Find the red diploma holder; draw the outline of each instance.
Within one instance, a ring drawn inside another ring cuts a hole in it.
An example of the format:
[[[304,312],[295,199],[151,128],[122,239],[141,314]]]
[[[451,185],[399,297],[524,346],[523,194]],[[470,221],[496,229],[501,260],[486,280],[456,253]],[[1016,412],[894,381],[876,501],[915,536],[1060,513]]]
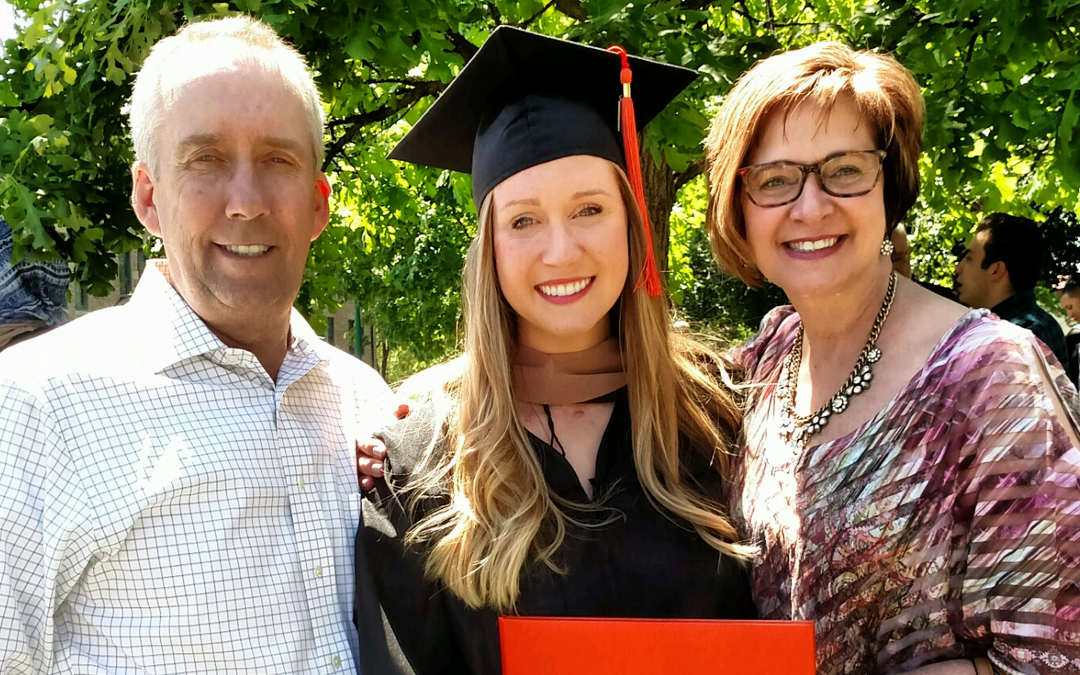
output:
[[[626,619],[547,617],[499,617],[499,626],[503,675],[707,675],[815,675],[814,624],[808,621],[744,621],[677,619]]]

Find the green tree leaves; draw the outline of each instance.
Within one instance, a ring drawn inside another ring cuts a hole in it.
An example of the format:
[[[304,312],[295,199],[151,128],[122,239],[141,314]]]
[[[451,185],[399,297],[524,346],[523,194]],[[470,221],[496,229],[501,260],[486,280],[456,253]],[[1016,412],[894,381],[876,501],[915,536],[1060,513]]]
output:
[[[806,0],[795,4],[767,0],[400,0],[382,3],[317,3],[312,0],[168,0],[61,3],[14,0],[13,5],[27,24],[23,34],[5,45],[0,88],[0,209],[14,229],[17,256],[67,256],[91,292],[106,293],[117,273],[112,254],[142,245],[143,233],[127,204],[132,156],[123,111],[135,71],[153,42],[191,19],[240,11],[257,14],[293,42],[314,67],[328,110],[327,169],[335,188],[332,223],[314,247],[299,306],[312,315],[352,298],[389,344],[408,348],[421,361],[440,357],[455,343],[460,268],[475,222],[467,178],[389,162],[384,156],[500,22],[599,45],[621,44],[632,52],[695,68],[703,74],[697,83],[652,125],[645,138],[650,214],[662,243],[671,217],[671,290],[689,318],[749,325],[777,296],[751,296],[710,268],[699,218],[703,203],[700,144],[711,116],[738,76],[761,57],[826,38],[893,53],[923,85],[927,106],[922,200],[911,220],[918,271],[941,281],[951,272],[950,246],[965,239],[983,211],[1004,210],[1036,215],[1076,214],[1080,187],[1080,0],[1042,0],[1018,6],[1011,0]]]

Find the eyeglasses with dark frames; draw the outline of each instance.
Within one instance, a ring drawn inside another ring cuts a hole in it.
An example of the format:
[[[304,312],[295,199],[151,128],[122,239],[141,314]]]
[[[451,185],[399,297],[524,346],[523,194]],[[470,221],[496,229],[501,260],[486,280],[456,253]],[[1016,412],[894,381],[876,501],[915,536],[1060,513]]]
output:
[[[760,207],[779,207],[793,202],[800,198],[809,174],[817,173],[822,190],[831,196],[843,198],[865,195],[875,188],[880,178],[886,152],[881,150],[836,153],[815,164],[803,164],[785,161],[772,162],[740,168],[737,172],[746,193],[751,202]]]

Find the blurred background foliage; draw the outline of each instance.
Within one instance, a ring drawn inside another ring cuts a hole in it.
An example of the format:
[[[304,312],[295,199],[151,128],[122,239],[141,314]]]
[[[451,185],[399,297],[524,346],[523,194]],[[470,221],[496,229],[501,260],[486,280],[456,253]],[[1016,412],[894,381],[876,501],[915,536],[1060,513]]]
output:
[[[954,248],[967,240],[982,213],[1006,211],[1044,220],[1053,260],[1046,279],[1075,271],[1080,257],[1080,131],[1080,0],[878,0],[662,0],[405,0],[317,3],[312,0],[239,0],[215,3],[196,0],[53,0],[8,0],[16,12],[17,37],[3,44],[0,84],[0,209],[14,229],[15,257],[68,258],[81,284],[97,295],[108,293],[117,275],[115,254],[141,247],[157,253],[128,206],[132,154],[123,111],[134,75],[153,41],[200,17],[246,12],[259,16],[297,46],[313,66],[327,106],[326,166],[335,190],[332,223],[313,248],[298,307],[314,319],[352,299],[380,338],[391,380],[444,357],[456,348],[461,264],[476,220],[467,178],[387,161],[384,156],[500,23],[599,45],[621,44],[633,53],[695,68],[703,76],[645,132],[645,170],[651,219],[669,259],[669,287],[680,319],[734,341],[749,336],[765,311],[784,300],[774,287],[752,292],[715,269],[701,227],[705,202],[700,146],[710,118],[736,78],[754,62],[780,50],[828,38],[893,54],[912,71],[924,89],[927,107],[922,198],[910,220],[916,277],[950,286]]]

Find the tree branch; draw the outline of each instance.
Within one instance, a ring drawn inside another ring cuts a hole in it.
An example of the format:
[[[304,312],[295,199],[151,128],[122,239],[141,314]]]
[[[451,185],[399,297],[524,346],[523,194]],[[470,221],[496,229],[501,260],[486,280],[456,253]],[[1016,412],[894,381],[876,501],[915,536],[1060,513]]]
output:
[[[556,4],[556,0],[551,0],[539,10],[527,19],[515,25],[520,28],[526,28],[534,22],[545,12],[554,5]]]
[[[774,23],[772,26],[773,29],[780,28],[794,27],[807,26],[819,26],[824,24],[827,22],[790,22],[786,23]],[[834,23],[829,25],[835,25]]]
[[[554,0],[554,5],[556,9],[565,15],[578,21],[587,22],[590,17],[579,0]]]
[[[691,180],[704,172],[705,166],[705,158],[701,157],[691,163],[685,170],[674,177],[674,183],[676,192]]]
[[[502,17],[501,13],[496,5],[492,2],[488,2],[487,5],[489,11],[492,17],[494,24],[498,26],[503,24]]]
[[[384,84],[389,83],[404,84],[412,86],[421,85],[427,81],[420,78],[377,78],[364,80],[363,84]]]
[[[745,0],[739,0],[739,5],[741,6],[741,10],[733,5],[732,10],[741,15],[747,20],[751,27],[755,27],[758,22],[757,20],[750,11],[747,6]]]
[[[360,132],[364,127],[387,119],[401,111],[410,107],[424,97],[438,93],[446,87],[445,83],[434,81],[425,81],[405,91],[403,95],[395,101],[386,104],[375,110],[345,117],[330,123],[332,127],[347,125],[348,127],[338,138],[331,143],[327,150],[323,165],[323,171],[340,155],[343,150]]]
[[[461,56],[466,63],[480,50],[463,36],[455,31],[449,30],[444,35],[453,46],[454,52]]]
[[[1053,144],[1047,138],[1040,146],[1036,144],[1035,153],[1031,158],[1032,160],[1031,168],[1017,179],[1017,184],[1023,186],[1028,185],[1036,174],[1036,170],[1052,148]]]

